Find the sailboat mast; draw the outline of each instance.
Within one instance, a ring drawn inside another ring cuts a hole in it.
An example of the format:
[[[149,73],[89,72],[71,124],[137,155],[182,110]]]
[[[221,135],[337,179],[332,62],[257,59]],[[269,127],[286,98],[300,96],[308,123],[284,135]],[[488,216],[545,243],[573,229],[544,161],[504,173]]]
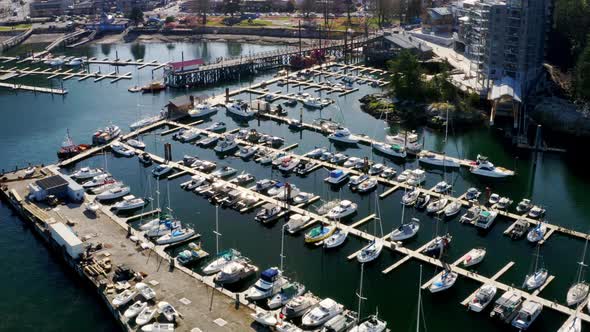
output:
[[[422,274],[422,265],[420,265],[420,271],[418,287],[418,300],[417,315],[417,319],[416,332],[419,332],[420,328],[420,321],[421,301],[421,294]]]
[[[280,270],[283,271],[284,259],[285,258],[284,253],[284,240],[285,228],[287,225],[288,224],[283,224],[283,225],[281,228],[281,243],[280,262]]]
[[[358,299],[357,316],[357,325],[360,321],[360,319],[362,302],[365,298],[362,297],[363,282],[364,274],[364,263],[361,263],[361,270],[359,286],[359,291],[357,294]]]
[[[581,261],[578,264],[580,265],[578,271],[577,282],[580,283],[581,281],[581,280],[583,269],[586,266],[585,262],[585,258],[588,242],[588,238],[586,238],[584,249]]]
[[[168,204],[167,209],[168,213],[172,214],[171,204],[170,199],[170,193],[169,180],[167,183],[167,198]]]
[[[402,208],[401,223],[403,226],[404,222],[405,208],[405,204],[402,203]],[[406,195],[406,191],[404,188],[404,196]]]
[[[216,223],[216,227],[214,233],[216,236],[216,254],[219,255],[219,238],[221,235],[221,233],[219,233],[219,206],[217,205],[215,205],[216,213],[216,219],[215,217]]]

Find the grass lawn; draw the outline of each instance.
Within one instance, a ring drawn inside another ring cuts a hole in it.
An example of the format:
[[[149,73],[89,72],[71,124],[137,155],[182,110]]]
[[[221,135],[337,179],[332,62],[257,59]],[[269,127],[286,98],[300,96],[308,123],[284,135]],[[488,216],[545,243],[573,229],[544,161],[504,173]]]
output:
[[[0,31],[4,31],[19,30],[26,30],[30,28],[31,28],[32,25],[30,24],[17,24],[19,25],[9,26],[0,26]]]

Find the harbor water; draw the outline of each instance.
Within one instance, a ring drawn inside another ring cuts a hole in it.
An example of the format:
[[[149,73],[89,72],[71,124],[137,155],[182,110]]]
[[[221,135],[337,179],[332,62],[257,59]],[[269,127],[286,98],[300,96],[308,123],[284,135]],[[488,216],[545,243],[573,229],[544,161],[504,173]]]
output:
[[[133,72],[133,79],[114,83],[70,80],[62,83],[69,92],[65,97],[0,90],[0,103],[5,120],[0,122],[0,168],[8,170],[31,163],[46,164],[56,161],[55,153],[68,130],[76,143],[88,143],[94,130],[112,122],[124,129],[138,118],[158,113],[171,98],[188,93],[211,96],[272,77],[272,73],[263,73],[255,77],[244,77],[241,81],[201,89],[171,90],[158,94],[132,94],[126,91],[129,86],[146,84],[153,76],[150,68],[119,67],[120,73]],[[584,194],[590,178],[578,161],[565,155],[518,153],[510,148],[494,128],[462,130],[451,125],[447,143],[443,133],[416,127],[427,149],[466,159],[475,159],[478,154],[487,155],[494,164],[516,170],[516,176],[500,181],[490,181],[469,173],[466,169],[446,173],[439,169],[429,169],[425,187],[430,188],[443,179],[453,184],[453,195],[457,197],[473,186],[513,198],[512,210],[525,197],[546,208],[548,222],[587,233],[590,198]],[[0,308],[8,319],[0,320],[0,330],[9,331],[39,329],[54,331],[109,331],[118,328],[110,315],[94,297],[18,220],[3,204],[0,208],[0,247],[5,253],[0,265],[3,271],[0,292],[5,295]],[[471,226],[460,224],[457,217],[447,221],[436,220],[422,212],[406,209],[406,220],[415,217],[421,220],[420,234],[407,245],[415,250],[437,234],[450,233],[454,239],[446,261],[454,262],[473,247],[487,247],[487,258],[474,270],[486,276],[492,276],[509,262],[516,263],[498,280],[519,288],[530,269],[535,248],[525,240],[512,241],[502,233],[512,221],[499,216],[489,233],[481,233]],[[321,297],[330,297],[356,311],[360,269],[357,260],[348,261],[345,257],[363,247],[365,243],[351,236],[342,248],[330,251],[305,245],[302,234],[285,236],[285,274]],[[385,250],[377,260],[365,266],[362,317],[377,312],[393,331],[409,331],[416,323],[419,263],[411,260],[386,275],[380,272],[400,259],[401,255]],[[194,155],[253,174],[257,179],[270,178],[291,182],[304,191],[316,193],[324,200],[339,198],[351,200],[359,204],[358,212],[347,224],[376,212],[374,194],[360,195],[352,192],[345,186],[335,191],[322,182],[328,171],[320,169],[303,178],[292,175],[286,178],[276,170],[234,157],[219,158],[212,150],[173,141],[172,135],[160,136],[162,128],[143,137],[149,151],[163,156],[163,143],[171,142],[173,158],[178,161],[185,154]],[[68,55],[127,58],[166,61],[197,58],[208,60],[276,49],[276,46],[218,42],[195,43],[94,45],[69,51]],[[220,249],[237,248],[262,270],[280,263],[281,223],[269,226],[255,222],[253,213],[242,214],[228,209],[220,209]],[[460,277],[454,288],[435,294],[423,291],[424,314],[427,328],[432,331],[504,331],[512,329],[488,318],[489,309],[479,314],[466,311],[460,303],[480,285]],[[320,145],[354,156],[368,157],[393,167],[400,173],[403,169],[418,167],[417,161],[390,160],[372,153],[368,146],[345,147],[331,146],[326,137],[312,131],[295,132],[270,120],[238,122],[219,111],[210,121],[224,121],[230,129],[248,126],[261,132],[285,138],[285,145],[300,144],[292,151],[302,154]],[[215,207],[204,199],[179,187],[189,176],[159,182],[162,206],[170,205],[174,215],[200,232],[204,250],[215,254]],[[323,93],[322,97],[334,98],[337,102],[321,110],[303,110],[303,121],[309,123],[320,116],[341,122],[354,133],[368,135],[378,140],[397,130],[361,111],[358,99],[379,89],[357,84],[359,91],[340,97]],[[544,265],[555,278],[539,295],[564,304],[567,290],[574,278],[584,242],[555,233],[540,249]],[[134,195],[155,197],[155,184],[150,167],[144,168],[133,158],[117,158],[109,153],[82,161],[78,166],[106,167],[116,177],[131,186]],[[379,201],[384,235],[401,222],[401,190]],[[565,320],[565,316],[546,308],[530,331],[556,331]],[[360,228],[381,237],[380,225],[370,222]],[[424,265],[423,283],[438,272],[432,266]],[[299,118],[299,105],[289,109],[289,117]],[[21,82],[40,84],[43,80],[26,77]],[[287,92],[287,87],[272,85],[269,90]],[[112,72],[112,67],[101,65],[100,72]],[[239,97],[246,100],[257,97],[244,94]],[[55,79],[50,85],[56,87],[62,84]],[[155,78],[162,77],[160,70],[153,73]],[[380,185],[377,194],[388,189]],[[289,92],[300,91],[295,87],[289,87]]]

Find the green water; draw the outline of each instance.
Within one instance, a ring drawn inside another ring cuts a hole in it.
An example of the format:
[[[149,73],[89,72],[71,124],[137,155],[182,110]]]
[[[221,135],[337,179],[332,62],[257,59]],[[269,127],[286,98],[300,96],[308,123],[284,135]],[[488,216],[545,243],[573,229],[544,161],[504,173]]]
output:
[[[135,95],[127,92],[126,87],[136,84],[134,80],[111,84],[106,80],[98,83],[71,81],[63,83],[70,92],[66,97],[0,92],[0,101],[5,120],[0,123],[2,157],[0,167],[8,169],[28,162],[47,163],[55,161],[55,153],[68,127],[76,142],[88,142],[93,131],[111,121],[124,128],[140,116],[156,113],[172,97],[186,91],[170,91],[157,95]],[[26,322],[32,329],[61,330],[112,330],[116,327],[108,314],[84,288],[45,249],[6,208],[2,206],[0,230],[9,235],[0,240],[5,256],[0,265],[5,271],[0,289],[5,298],[0,305],[1,312],[10,313],[9,319],[0,320],[1,330],[20,330]],[[578,160],[559,155],[541,155],[534,169],[530,154],[518,154],[507,148],[493,128],[463,132],[453,127],[447,145],[442,134],[418,128],[427,148],[466,158],[475,158],[478,153],[487,154],[495,164],[517,170],[517,175],[506,181],[487,181],[464,170],[444,174],[439,170],[429,170],[425,187],[431,187],[444,177],[453,184],[456,197],[472,186],[510,196],[516,203],[523,197],[530,197],[547,208],[549,222],[587,232],[588,197],[584,195],[589,179]],[[350,237],[342,248],[330,251],[304,246],[302,235],[285,237],[285,273],[321,297],[331,297],[355,310],[360,267],[356,261],[349,262],[345,258],[364,244]],[[415,325],[419,264],[411,260],[386,276],[380,271],[400,259],[400,255],[385,250],[376,261],[365,266],[363,316],[377,310],[393,331],[411,331]],[[438,225],[439,232],[450,232],[454,238],[448,259],[451,263],[475,246],[484,246],[489,250],[486,259],[475,270],[489,277],[511,260],[516,263],[499,281],[521,286],[525,274],[530,270],[533,248],[526,240],[512,241],[501,234],[510,222],[499,217],[494,226],[486,235],[471,227],[459,224],[456,218]],[[253,213],[242,215],[232,210],[220,209],[221,247],[238,249],[262,269],[279,265],[280,226],[268,227],[255,222]],[[459,303],[479,285],[461,277],[452,289],[438,294],[423,293],[425,317],[429,331],[502,331],[512,329],[489,320],[486,313],[468,313]],[[111,56],[157,59],[162,61],[179,60],[183,51],[185,58],[236,55],[274,48],[269,46],[216,43],[124,45],[91,46],[75,52],[98,57]],[[540,295],[564,303],[566,291],[573,279],[584,242],[554,234],[542,249],[545,265],[556,278]],[[214,220],[215,208],[202,198],[180,189],[179,184],[187,180],[187,176],[159,183],[170,188],[171,206],[177,216],[201,232],[204,249],[215,252]],[[355,133],[364,133],[382,139],[388,131],[386,124],[360,111],[358,99],[374,89],[361,85],[360,91],[337,99],[337,103],[319,111],[304,111],[304,121],[309,122],[318,117],[329,117],[342,121]],[[162,154],[164,142],[172,142],[174,159],[190,154],[250,172],[258,178],[283,178],[280,173],[270,168],[232,157],[219,160],[213,151],[172,141],[170,136],[146,135],[144,139],[150,151]],[[291,175],[288,179],[304,191],[318,193],[324,200],[339,197],[353,200],[359,204],[358,214],[352,218],[351,223],[374,211],[374,197],[353,194],[344,186],[340,192],[330,190],[322,181],[327,172],[321,169],[304,178]],[[108,155],[106,163],[110,172],[130,185],[135,196],[149,195],[155,186],[149,170],[140,166],[136,159],[118,158]],[[318,145],[329,146],[328,140],[319,134],[311,132],[296,133],[273,122],[252,120],[247,125],[263,132],[284,137],[286,146],[298,142],[295,152],[304,153]],[[389,232],[401,219],[400,192],[396,192],[380,202],[384,232]],[[407,245],[416,249],[434,236],[437,222],[425,214],[408,208],[405,216],[420,218],[422,226],[418,237]],[[546,308],[530,330],[535,331],[556,331],[566,317]],[[192,91],[197,94],[220,94],[224,89],[252,83],[245,81]],[[413,159],[404,164],[373,155],[374,160],[394,166],[398,171],[418,165]],[[350,156],[371,156],[370,148],[361,145],[344,151]],[[219,112],[211,120],[227,122],[229,129],[243,125]],[[80,164],[105,167],[105,158],[95,157]],[[423,282],[431,278],[436,271],[431,267],[424,265]],[[150,80],[151,72],[145,69],[140,72],[140,85]],[[289,108],[290,118],[299,116],[299,108]],[[269,91],[286,91],[286,87],[271,86]],[[361,227],[373,233],[373,223]],[[122,72],[137,72],[132,68],[120,68]],[[261,80],[272,74],[265,74],[254,79]],[[387,190],[380,186],[377,193]],[[299,90],[291,87],[288,92]]]

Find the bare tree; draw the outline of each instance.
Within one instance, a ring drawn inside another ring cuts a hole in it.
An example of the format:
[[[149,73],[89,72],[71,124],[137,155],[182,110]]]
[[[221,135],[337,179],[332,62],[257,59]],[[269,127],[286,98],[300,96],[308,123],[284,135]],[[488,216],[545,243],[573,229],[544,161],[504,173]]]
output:
[[[204,25],[206,25],[207,21],[207,14],[209,13],[210,9],[210,0],[192,0],[188,2],[187,7],[190,11],[201,15],[202,23]]]
[[[303,2],[301,4],[301,10],[305,17],[309,17],[310,13],[313,12],[315,5],[315,1],[313,0],[303,0]]]

